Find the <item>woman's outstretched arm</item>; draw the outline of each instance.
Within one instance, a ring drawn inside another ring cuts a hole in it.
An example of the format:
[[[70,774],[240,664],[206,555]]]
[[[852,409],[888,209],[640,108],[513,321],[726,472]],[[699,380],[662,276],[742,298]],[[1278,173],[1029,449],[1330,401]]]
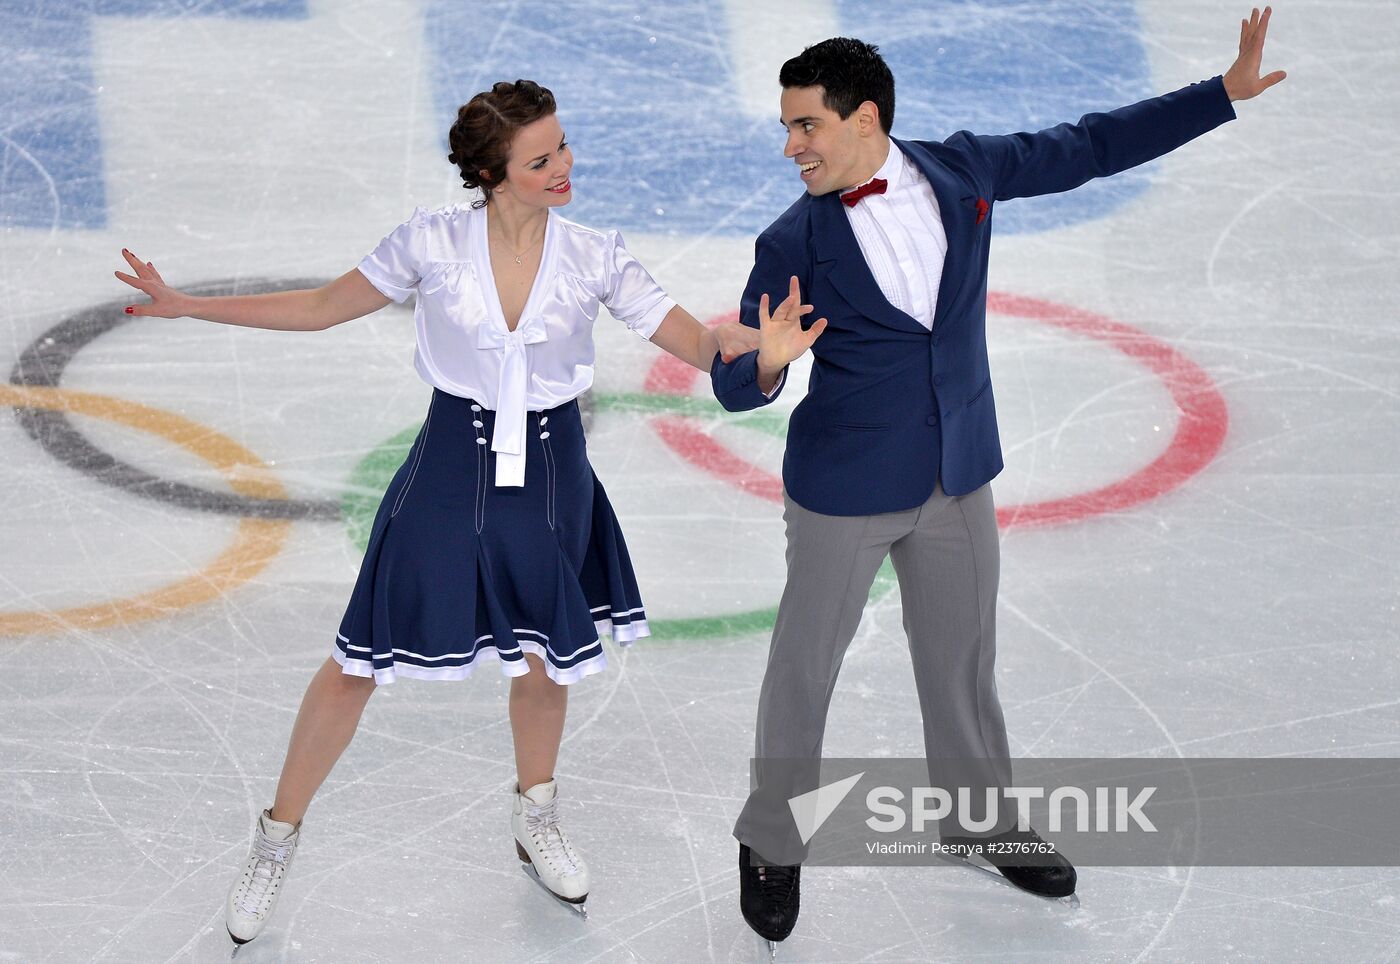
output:
[[[310,331],[323,330],[370,313],[389,304],[392,300],[381,294],[356,268],[320,288],[246,295],[205,297],[190,295],[168,285],[150,262],[143,262],[124,248],[122,254],[135,273],[114,272],[117,278],[149,296],[151,303],[128,306],[126,312],[133,315],[166,318],[189,317],[231,325],[276,330]]]
[[[717,352],[727,362],[759,347],[759,335],[757,331],[735,323],[726,323],[709,330],[678,304],[669,311],[650,340],[663,350],[701,371],[708,373]]]

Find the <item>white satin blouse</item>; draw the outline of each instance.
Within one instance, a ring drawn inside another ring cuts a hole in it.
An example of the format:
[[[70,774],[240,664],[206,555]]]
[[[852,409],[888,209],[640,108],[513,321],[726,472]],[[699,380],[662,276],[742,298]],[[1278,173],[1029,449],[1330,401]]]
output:
[[[486,232],[487,212],[464,203],[430,212],[421,206],[358,264],[358,269],[379,292],[401,304],[417,290],[415,368],[426,382],[450,394],[473,399],[497,413],[491,448],[497,455],[496,486],[524,485],[526,412],[554,408],[579,396],[592,385],[594,370],[592,329],[600,304],[637,334],[649,339],[676,302],[667,296],[638,261],[629,254],[618,231],[597,232],[549,210],[539,270],[515,332],[508,331],[492,276]]]

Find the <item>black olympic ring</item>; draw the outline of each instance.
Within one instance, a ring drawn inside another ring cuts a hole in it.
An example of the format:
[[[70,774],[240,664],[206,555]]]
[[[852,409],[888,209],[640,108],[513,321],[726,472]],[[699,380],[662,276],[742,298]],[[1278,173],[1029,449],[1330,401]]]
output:
[[[312,499],[266,499],[210,490],[158,477],[108,454],[81,434],[63,411],[18,407],[13,410],[21,427],[48,455],[95,480],[134,495],[202,512],[256,518],[336,520],[342,515],[338,500]],[[25,348],[11,371],[9,381],[15,386],[58,387],[67,364],[90,342],[138,318],[122,312],[130,298],[96,305],[79,311],[45,331]],[[270,292],[320,286],[323,280],[299,279],[280,281],[254,280],[210,282],[185,288],[188,293],[214,296]]]
[[[266,499],[207,489],[155,476],[106,452],[80,433],[63,411],[14,406],[17,423],[48,455],[94,480],[140,497],[212,514],[273,519],[339,520],[343,513],[339,499]],[[16,386],[58,388],[65,369],[81,350],[103,335],[139,319],[122,312],[129,299],[101,303],[72,314],[39,335],[21,353],[10,374],[9,383]],[[189,294],[213,296],[262,293],[320,287],[325,279],[300,279],[281,280],[255,279],[214,281],[184,287]],[[579,399],[585,430],[591,425],[593,410],[587,394]]]

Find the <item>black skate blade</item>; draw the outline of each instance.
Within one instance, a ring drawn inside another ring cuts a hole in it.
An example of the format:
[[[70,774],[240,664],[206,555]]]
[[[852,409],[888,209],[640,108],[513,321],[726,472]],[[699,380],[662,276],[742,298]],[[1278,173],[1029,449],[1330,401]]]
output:
[[[232,945],[228,961],[233,962],[243,959],[254,961],[261,960],[260,952],[249,948],[254,939],[242,940],[235,938],[231,932],[227,932]]]
[[[522,871],[553,899],[557,903],[567,908],[586,922],[589,918],[585,904],[586,896],[576,902],[564,898],[552,891],[542,880],[531,863],[521,863]]]
[[[1056,904],[1070,910],[1079,909],[1081,905],[1078,895],[1073,893],[1063,897],[1056,897],[1040,895],[1017,886],[1009,880],[993,865],[978,857],[963,857],[948,855],[940,855],[937,859],[954,866],[970,868],[990,877],[1000,884],[1050,903]]]

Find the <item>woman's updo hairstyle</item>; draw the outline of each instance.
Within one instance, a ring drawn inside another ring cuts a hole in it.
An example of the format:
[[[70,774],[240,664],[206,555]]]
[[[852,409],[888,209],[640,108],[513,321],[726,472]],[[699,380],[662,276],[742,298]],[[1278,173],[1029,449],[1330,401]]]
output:
[[[497,82],[490,90],[479,93],[459,109],[457,118],[449,132],[449,161],[457,165],[465,188],[482,190],[483,197],[472,204],[476,208],[484,206],[495,188],[505,181],[510,144],[520,128],[556,112],[556,104],[552,92],[532,81],[522,79],[514,82]]]

